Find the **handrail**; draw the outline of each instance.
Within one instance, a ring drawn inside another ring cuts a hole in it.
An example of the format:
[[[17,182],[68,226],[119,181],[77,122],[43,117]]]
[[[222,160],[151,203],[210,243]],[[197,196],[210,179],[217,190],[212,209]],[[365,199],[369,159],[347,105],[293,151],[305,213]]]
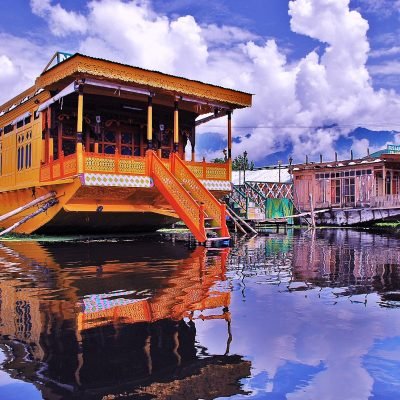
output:
[[[205,242],[207,238],[204,223],[204,206],[197,204],[195,200],[168,169],[154,151],[148,150],[146,154],[147,161],[150,174],[153,179],[155,185],[165,198],[171,205],[179,216],[194,235],[199,242]]]
[[[248,210],[247,198],[246,196],[240,189],[235,186],[233,186],[233,191],[228,197],[236,203],[241,209],[245,214],[247,218]]]
[[[236,193],[240,196],[244,198],[246,198],[245,192],[244,194],[239,188],[234,185],[233,184],[233,188]]]
[[[192,196],[198,201],[204,204],[205,211],[209,217],[213,219],[211,223],[212,226],[219,226],[221,229],[221,236],[226,237],[230,237],[226,222],[226,205],[221,203],[211,194],[179,157],[176,153],[172,153],[171,158],[171,172],[175,175],[176,179],[186,187],[187,187]]]

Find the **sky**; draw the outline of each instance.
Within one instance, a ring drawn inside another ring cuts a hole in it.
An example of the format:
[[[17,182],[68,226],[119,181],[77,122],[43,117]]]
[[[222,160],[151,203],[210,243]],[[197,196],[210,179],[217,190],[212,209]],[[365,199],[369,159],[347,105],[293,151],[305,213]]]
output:
[[[351,148],[356,157],[366,156],[368,147],[373,152],[391,143],[400,145],[400,0],[216,0],[212,2],[190,0],[0,0],[0,104],[32,85],[55,51],[78,52],[220,85],[254,94],[252,108],[235,111],[233,115],[234,156],[247,151],[250,158],[260,165],[275,163],[279,160],[285,163],[290,156],[297,162],[304,161],[306,154],[312,160],[318,160],[321,153],[326,160],[333,159],[336,150],[341,158],[349,158]],[[204,125],[198,130],[197,153],[208,158],[221,157],[227,138],[226,120],[222,118]]]

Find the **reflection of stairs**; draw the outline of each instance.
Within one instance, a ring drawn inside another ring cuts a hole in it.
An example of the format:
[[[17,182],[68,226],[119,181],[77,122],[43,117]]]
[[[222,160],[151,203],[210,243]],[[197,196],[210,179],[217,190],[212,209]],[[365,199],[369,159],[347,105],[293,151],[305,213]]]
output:
[[[154,151],[148,151],[146,156],[150,158],[148,163],[150,174],[154,181],[156,187],[174,209],[199,242],[213,241],[218,240],[225,240],[230,238],[225,219],[226,215],[225,206],[218,201],[204,186],[187,167],[181,159],[174,153],[171,155],[169,169],[167,167]]]

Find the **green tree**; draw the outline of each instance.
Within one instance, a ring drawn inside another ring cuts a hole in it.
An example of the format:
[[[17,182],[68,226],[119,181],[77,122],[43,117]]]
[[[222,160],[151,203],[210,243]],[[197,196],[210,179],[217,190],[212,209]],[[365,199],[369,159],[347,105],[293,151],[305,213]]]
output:
[[[212,160],[211,161],[211,162],[216,163],[225,163],[225,160],[222,158],[216,158]]]
[[[243,155],[239,155],[233,159],[232,164],[232,169],[237,171],[246,169],[247,170],[253,170],[255,165],[254,166],[254,162],[249,160],[246,156],[246,159]]]

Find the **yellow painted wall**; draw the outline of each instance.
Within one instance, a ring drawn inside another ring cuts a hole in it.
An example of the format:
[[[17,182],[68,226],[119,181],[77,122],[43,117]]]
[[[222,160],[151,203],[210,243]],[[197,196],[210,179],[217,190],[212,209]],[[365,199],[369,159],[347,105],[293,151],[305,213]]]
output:
[[[0,128],[3,129],[19,116],[27,112],[31,113],[31,122],[19,128],[15,126],[12,132],[5,134],[3,131],[0,137],[1,159],[2,164],[0,170],[0,192],[14,190],[20,188],[35,186],[39,184],[39,175],[42,153],[42,117],[41,112],[37,119],[34,118],[34,114],[38,107],[38,104],[44,101],[51,96],[48,92],[42,92],[8,112],[4,116],[0,117]],[[18,171],[18,159],[17,161],[18,148],[23,146],[24,148],[24,165],[22,169]],[[26,151],[27,145],[31,145],[31,165],[26,168]],[[37,103],[33,102],[37,99]],[[20,137],[20,142],[17,141]],[[21,141],[22,137],[25,140]]]

